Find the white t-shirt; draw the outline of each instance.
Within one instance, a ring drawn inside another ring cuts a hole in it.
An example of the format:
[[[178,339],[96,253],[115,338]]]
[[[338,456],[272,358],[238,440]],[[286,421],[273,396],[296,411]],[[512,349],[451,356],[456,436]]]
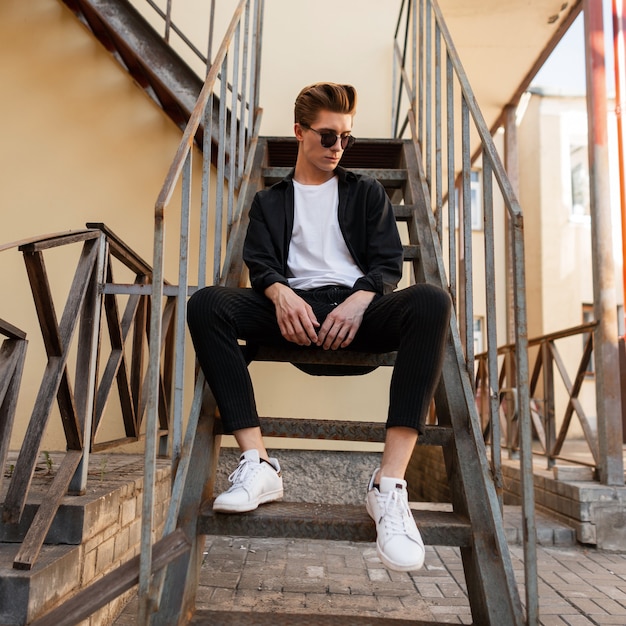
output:
[[[338,220],[338,179],[334,175],[330,180],[320,185],[302,185],[294,180],[294,225],[288,254],[289,286],[295,289],[309,289],[329,285],[353,286],[357,279],[364,275],[351,256],[341,232]]]

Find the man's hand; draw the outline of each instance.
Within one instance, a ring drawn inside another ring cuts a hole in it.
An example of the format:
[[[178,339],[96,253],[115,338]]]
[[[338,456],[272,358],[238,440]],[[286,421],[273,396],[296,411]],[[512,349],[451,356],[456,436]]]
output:
[[[357,291],[336,307],[326,318],[319,332],[316,344],[327,350],[330,349],[334,350],[347,347],[353,340],[361,324],[364,313],[374,297],[376,293],[368,291]]]
[[[289,287],[281,283],[274,283],[265,290],[265,294],[275,305],[277,320],[281,333],[285,339],[298,345],[307,346],[318,342],[317,330],[319,324],[310,305],[300,297]]]

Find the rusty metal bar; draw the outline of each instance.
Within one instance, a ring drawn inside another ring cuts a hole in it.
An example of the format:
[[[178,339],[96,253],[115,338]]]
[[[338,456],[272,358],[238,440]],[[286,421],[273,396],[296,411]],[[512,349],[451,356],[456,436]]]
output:
[[[237,180],[239,181],[243,175],[245,164],[244,159],[245,155],[246,135],[246,119],[247,101],[246,101],[248,82],[248,75],[249,51],[250,6],[248,1],[245,6],[244,19],[243,53],[241,87],[241,96],[239,118],[239,132],[237,156]],[[249,110],[247,115],[250,116]]]
[[[541,347],[542,354],[541,354],[543,377],[543,390],[544,400],[543,405],[544,425],[546,441],[546,451],[551,450],[554,445],[556,434],[556,423],[555,406],[553,360],[552,353],[550,349],[550,342],[544,342]],[[555,465],[548,453],[547,455],[547,464],[548,470]]]
[[[165,25],[165,31],[164,38],[167,43],[171,42],[170,41],[171,22],[172,0],[167,0],[166,6]]]
[[[218,284],[221,273],[221,263],[222,235],[224,208],[224,185],[222,184],[225,174],[226,140],[226,102],[228,59],[228,54],[225,53],[221,66],[220,100],[219,104],[218,127],[218,136],[225,139],[218,143],[217,172],[217,177],[218,183],[216,191],[215,210],[215,222],[213,248],[213,284]]]
[[[171,20],[171,6],[172,0],[168,0],[168,6],[165,12],[152,0],[144,0],[157,14],[164,22],[164,33],[163,38],[166,43],[170,44],[171,32],[174,32],[177,36],[191,51],[196,57],[201,60],[203,64],[207,64],[207,60],[201,52],[175,23]]]
[[[183,414],[184,406],[184,370],[186,346],[186,310],[184,306],[177,306],[175,327],[176,341],[174,353],[175,364],[174,371],[174,397],[171,451],[173,462],[177,464],[181,454]],[[181,302],[187,298],[188,285],[190,221],[192,198],[191,190],[192,178],[193,152],[189,151],[182,174],[181,205],[181,223],[179,241],[179,268],[177,301]]]
[[[232,224],[235,199],[236,171],[237,135],[237,93],[239,82],[240,56],[241,21],[239,21],[235,30],[234,43],[233,63],[232,92],[229,139],[229,166],[227,206],[227,232],[229,232]]]
[[[200,239],[199,243],[198,266],[198,286],[202,287],[206,286],[207,263],[208,251],[209,212],[211,188],[212,148],[203,150],[202,161],[201,201],[200,214],[199,233]],[[203,117],[204,121],[204,135],[203,146],[211,146],[211,142],[213,130],[213,98],[210,98],[205,108]]]
[[[471,200],[471,171],[470,148],[470,114],[467,100],[463,96],[461,104],[461,122],[462,160],[462,182],[461,203],[462,209],[461,216],[463,251],[462,261],[463,265],[462,279],[464,296],[463,301],[465,348],[466,369],[473,381],[474,355],[473,299],[474,286],[473,281],[472,209]],[[488,284],[487,289],[493,289],[496,285]]]
[[[528,379],[526,296],[525,277],[523,226],[521,212],[517,212],[513,225],[513,251],[515,286],[515,306],[516,370],[517,394],[519,406],[520,458],[522,500],[524,565],[526,590],[526,618],[528,626],[539,626],[539,609],[537,563],[537,537],[535,517],[534,478],[532,462],[532,439]]]
[[[429,193],[429,197],[432,204],[432,107],[432,25],[431,4],[428,0],[425,5],[425,53],[424,57],[425,65],[425,137],[424,144],[425,164],[424,166]]]
[[[163,283],[166,211],[175,187],[180,183],[182,190],[180,225],[179,280],[173,294],[176,301],[176,322],[172,442],[173,462],[175,469],[172,498],[165,533],[171,532],[175,526],[183,497],[183,488],[188,472],[204,384],[202,376],[197,378],[195,396],[184,442],[182,436],[185,361],[184,356],[186,305],[187,296],[197,289],[189,285],[189,237],[192,218],[192,151],[200,123],[204,121],[200,215],[200,234],[198,268],[198,288],[209,282],[217,284],[221,277],[223,236],[234,216],[234,199],[238,183],[237,161],[243,159],[257,113],[262,15],[262,0],[256,0],[254,7],[254,28],[249,28],[250,0],[240,0],[219,49],[209,65],[205,82],[155,205],[154,266],[150,323],[149,381],[145,455],[145,480],[139,584],[139,619],[142,624],[151,622],[160,603],[165,578],[161,575],[150,583],[151,561],[150,548],[154,533],[152,513],[152,504],[155,481],[156,441],[160,421],[159,412],[169,408],[158,399],[168,402],[167,389],[161,389],[160,379],[163,324],[160,312],[164,296],[173,290]],[[220,83],[217,131],[212,123],[215,89],[218,79]],[[215,204],[213,242],[209,241],[209,213],[211,204]],[[217,183],[213,186],[210,181],[213,163],[217,165]],[[207,260],[210,255],[213,261],[212,276],[207,280]],[[246,102],[247,80],[250,84],[249,94],[256,104]],[[212,39],[214,2],[209,32]],[[137,291],[141,286],[126,286],[125,289]],[[228,196],[225,195],[224,185],[228,183]],[[252,60],[248,66],[248,52]]]
[[[588,123],[588,148],[589,154],[592,256],[593,262],[594,314],[599,323],[595,330],[594,347],[596,362],[596,402],[599,446],[601,459],[600,480],[607,485],[620,486],[624,484],[624,466],[623,459],[618,347],[617,338],[617,317],[612,236],[612,226],[609,187],[607,106],[602,3],[584,0]]]
[[[416,112],[418,121],[417,136],[417,140],[420,147],[423,145],[423,139],[424,135],[423,131],[424,101],[424,68],[425,64],[424,53],[424,0],[419,0],[419,74],[418,81],[419,96],[418,100],[419,104]],[[416,2],[416,0],[411,1]]]
[[[501,511],[503,511],[503,487],[499,409],[499,398],[498,389],[491,386],[498,380],[496,300],[495,290],[488,290],[486,297],[486,321],[488,356],[487,362],[489,383],[487,390],[489,401],[489,421],[491,425],[491,453],[492,471]],[[486,284],[495,284],[495,258],[494,243],[495,239],[493,205],[493,193],[492,176],[490,163],[486,161],[483,165],[483,200],[484,222],[485,274]]]
[[[212,56],[214,35],[215,15],[215,0],[211,0],[210,16],[209,21],[209,30],[207,50],[207,58],[206,60],[207,74],[209,70],[212,63]]]
[[[454,309],[457,309],[457,271],[456,212],[456,201],[454,176],[447,175],[448,233],[448,272],[449,276],[448,283]],[[454,118],[454,91],[453,68],[449,54],[446,53],[446,95],[447,171],[455,172],[455,163],[454,159],[455,149]]]
[[[622,235],[622,276],[623,296],[626,300],[626,191],[625,138],[623,120],[623,113],[626,106],[625,80],[626,66],[626,0],[612,0],[613,26],[613,38],[615,89],[615,110],[617,133],[617,142],[620,208]],[[624,328],[626,328],[626,318],[625,316]],[[626,306],[623,312],[626,317]]]
[[[443,202],[442,181],[443,175],[442,152],[442,97],[441,74],[442,69],[441,46],[441,35],[439,26],[435,23],[435,202],[437,233],[441,243],[443,238],[443,219],[442,212]]]
[[[419,125],[414,137],[423,161],[433,211],[440,213],[443,201],[448,203],[448,284],[459,316],[470,383],[474,384],[474,295],[472,251],[473,243],[471,193],[472,142],[478,141],[488,187],[483,193],[486,211],[490,211],[492,177],[502,197],[511,226],[511,249],[515,320],[514,365],[516,385],[515,392],[519,407],[521,445],[525,448],[522,462],[525,479],[523,483],[524,516],[526,525],[525,560],[530,562],[526,570],[527,624],[536,624],[538,619],[536,560],[536,538],[533,525],[534,511],[531,458],[531,418],[529,402],[523,231],[522,212],[495,145],[490,131],[486,125],[436,0],[419,0],[419,39],[418,84],[405,87],[408,94],[412,89],[419,94],[412,113]],[[486,293],[489,345],[486,368],[490,376],[489,405],[492,423],[497,413],[500,382],[497,376],[497,341],[495,317],[495,261],[493,257],[493,224],[486,224],[484,236],[488,260]],[[399,40],[400,27],[396,30],[394,63],[399,64],[395,71],[400,81],[408,80],[399,50],[407,43]],[[403,112],[394,109],[393,127],[399,137],[405,128],[399,122],[404,116]],[[446,57],[445,96],[439,85],[444,53]],[[492,463],[497,466],[500,462],[497,442]],[[440,176],[442,192],[447,180],[446,198],[440,196],[439,183]],[[446,109],[446,124],[444,129],[442,111],[444,96]],[[461,99],[460,110],[455,113],[455,95]],[[455,146],[454,135],[458,132],[461,138],[459,149]],[[462,207],[457,211],[457,182]],[[445,140],[439,141],[438,132],[446,132]],[[458,218],[460,231],[458,240],[455,231]],[[447,160],[440,154],[446,148]],[[403,2],[401,14],[403,20],[405,6]],[[424,141],[422,134],[423,123],[425,135]]]
[[[100,234],[97,258],[91,275],[80,322],[75,385],[75,402],[77,417],[82,428],[83,449],[81,459],[69,484],[69,493],[84,494],[86,490],[91,441],[96,390],[96,382],[98,375],[99,338],[100,333],[103,298],[99,288],[105,281],[106,261],[108,250],[106,235]]]

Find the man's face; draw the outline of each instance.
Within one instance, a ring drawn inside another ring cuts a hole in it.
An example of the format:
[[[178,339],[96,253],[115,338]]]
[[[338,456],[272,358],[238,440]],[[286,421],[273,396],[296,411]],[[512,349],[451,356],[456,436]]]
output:
[[[321,138],[318,132],[330,132],[338,136],[350,134],[352,127],[352,115],[322,110],[309,128],[299,124],[295,124],[295,134],[299,142],[299,159],[303,159],[307,165],[322,171],[330,173],[335,169],[344,152],[341,146],[341,142],[338,137],[334,144],[328,148],[322,147]]]

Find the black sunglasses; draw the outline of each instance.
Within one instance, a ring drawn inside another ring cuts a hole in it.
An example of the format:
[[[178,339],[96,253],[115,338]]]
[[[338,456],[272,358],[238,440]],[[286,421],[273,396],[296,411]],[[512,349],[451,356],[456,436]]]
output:
[[[342,150],[346,150],[354,145],[356,138],[351,135],[337,135],[331,131],[320,131],[315,129],[304,123],[300,123],[301,126],[314,132],[320,136],[321,144],[323,148],[332,148],[336,143],[338,138],[340,141]]]

